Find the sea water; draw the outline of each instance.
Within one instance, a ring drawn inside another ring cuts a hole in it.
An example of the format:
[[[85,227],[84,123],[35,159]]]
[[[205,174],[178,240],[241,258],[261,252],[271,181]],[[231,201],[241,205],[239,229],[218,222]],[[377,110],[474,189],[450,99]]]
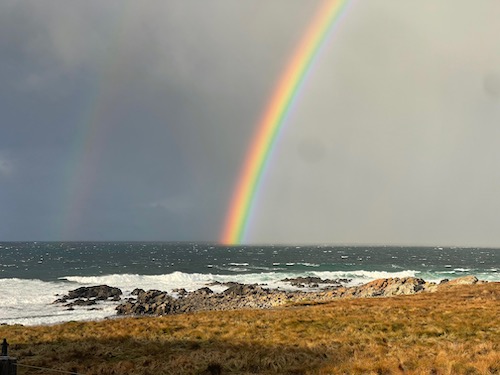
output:
[[[265,284],[269,288],[291,289],[290,284],[281,281],[286,278],[312,276],[327,279],[348,279],[347,285],[358,285],[378,278],[416,276],[434,282],[472,274],[485,281],[500,281],[500,249],[445,247],[404,247],[338,246],[319,245],[311,246],[285,246],[277,245],[255,246],[225,246],[207,243],[43,242],[9,242],[0,244],[0,285],[2,296],[0,302],[0,323],[33,325],[48,324],[73,320],[101,319],[113,316],[118,302],[100,302],[95,306],[77,307],[72,311],[60,304],[52,304],[55,299],[78,287],[105,284],[122,289],[126,299],[135,288],[164,290],[170,292],[177,288],[184,288],[190,292],[214,282],[233,282]],[[224,290],[224,286],[209,286],[217,292]]]

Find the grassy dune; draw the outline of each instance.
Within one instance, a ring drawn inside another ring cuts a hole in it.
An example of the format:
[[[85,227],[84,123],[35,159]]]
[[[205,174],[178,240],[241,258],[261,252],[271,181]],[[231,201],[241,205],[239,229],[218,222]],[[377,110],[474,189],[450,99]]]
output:
[[[20,326],[0,326],[0,338],[7,337],[10,343],[10,355],[17,357],[20,364],[46,367],[88,374],[244,374],[500,374],[500,282],[480,285],[450,286],[433,293],[388,298],[344,299],[322,304],[291,306],[274,310],[253,310],[198,313],[156,318],[127,318],[94,322],[74,322],[53,326],[24,327]],[[46,374],[47,372],[19,367],[18,374]]]

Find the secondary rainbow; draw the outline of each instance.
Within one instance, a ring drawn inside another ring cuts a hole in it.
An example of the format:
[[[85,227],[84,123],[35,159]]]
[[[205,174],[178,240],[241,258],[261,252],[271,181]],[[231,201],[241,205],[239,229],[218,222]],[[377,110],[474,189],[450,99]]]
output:
[[[267,163],[281,129],[307,75],[320,49],[345,7],[347,0],[326,0],[320,7],[282,75],[257,127],[257,131],[252,141],[234,192],[224,226],[220,242],[228,245],[241,243],[246,232],[251,209]]]
[[[61,240],[79,240],[76,236],[82,223],[82,218],[98,177],[100,160],[107,145],[108,137],[115,125],[106,119],[113,106],[115,95],[115,83],[119,81],[120,77],[115,68],[119,56],[116,52],[119,47],[119,42],[128,23],[136,15],[130,5],[133,0],[123,0],[119,9],[107,23],[107,32],[101,35],[104,41],[108,41],[111,47],[108,52],[104,55],[95,80],[93,89],[89,90],[86,101],[81,102],[82,106],[76,132],[67,158],[61,195],[62,202],[59,214],[54,222],[54,229],[53,236]]]

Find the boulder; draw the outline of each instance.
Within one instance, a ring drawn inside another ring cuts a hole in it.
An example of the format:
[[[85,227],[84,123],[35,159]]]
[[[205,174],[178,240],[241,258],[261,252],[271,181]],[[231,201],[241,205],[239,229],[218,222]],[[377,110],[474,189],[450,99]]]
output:
[[[188,294],[187,290],[183,288],[177,288],[172,290],[173,293],[177,293],[179,296],[183,296],[187,294]]]
[[[423,291],[426,283],[423,279],[412,277],[406,277],[404,278],[396,278],[378,279],[355,288],[352,291],[353,296],[360,297],[392,296],[414,294]]]
[[[206,287],[203,287],[191,293],[193,295],[208,295],[213,294],[213,292],[210,288]]]
[[[67,298],[68,299],[95,298],[99,300],[105,300],[109,298],[114,298],[118,297],[122,295],[122,291],[118,288],[112,287],[105,285],[98,285],[100,286],[82,287],[78,288],[69,292]]]
[[[249,285],[242,284],[238,284],[231,287],[224,291],[224,295],[229,296],[239,296],[257,294],[265,294],[265,289],[258,285],[253,284]]]
[[[477,284],[479,280],[478,281],[477,277],[471,275],[469,276],[465,276],[450,280],[445,284],[447,285],[468,285]]]

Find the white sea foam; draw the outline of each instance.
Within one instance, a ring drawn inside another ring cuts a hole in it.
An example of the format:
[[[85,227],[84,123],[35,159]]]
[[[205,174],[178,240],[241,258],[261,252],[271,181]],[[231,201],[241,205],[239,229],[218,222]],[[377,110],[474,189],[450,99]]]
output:
[[[305,263],[297,263],[300,265],[308,267],[320,267],[320,265],[319,264],[311,263],[303,262]]]
[[[88,308],[79,308],[69,312],[66,307],[59,305],[51,304],[59,295],[66,294],[71,287],[68,283],[58,282],[45,282],[40,280],[18,279],[1,279],[0,284],[2,288],[2,301],[0,307],[0,322],[10,324],[20,324],[29,325],[48,324],[72,320],[78,320],[101,319],[107,316],[113,315],[115,306],[102,303],[92,307],[100,310],[91,310]]]

